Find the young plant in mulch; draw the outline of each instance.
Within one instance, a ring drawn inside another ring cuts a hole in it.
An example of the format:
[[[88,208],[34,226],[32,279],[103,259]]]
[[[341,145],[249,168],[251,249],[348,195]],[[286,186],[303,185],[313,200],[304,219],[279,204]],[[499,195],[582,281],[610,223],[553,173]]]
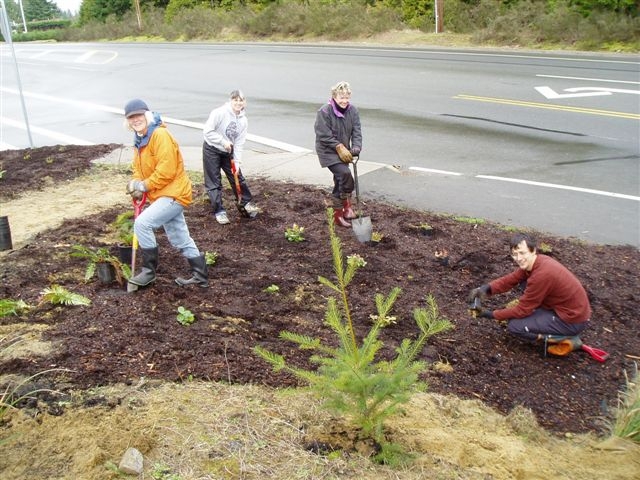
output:
[[[182,306],[177,307],[177,314],[176,319],[181,325],[185,326],[189,326],[195,322],[195,315],[189,310]]]
[[[85,281],[89,281],[95,274],[99,264],[108,264],[112,266],[115,273],[116,279],[121,286],[125,279],[130,278],[131,274],[130,266],[124,263],[117,257],[111,254],[107,247],[92,248],[81,245],[74,245],[70,254],[73,257],[86,259],[88,262],[85,272]]]
[[[72,306],[87,306],[91,304],[91,300],[85,296],[72,292],[61,286],[56,284],[54,284],[42,290],[39,305],[49,303],[53,305]]]
[[[379,245],[382,241],[384,237],[384,234],[380,232],[376,231],[372,231],[371,235],[371,239],[369,243],[371,246],[375,246]]]
[[[216,264],[218,258],[218,254],[219,253],[215,252],[206,251],[204,255],[205,255],[205,261],[208,266],[212,266]]]
[[[290,242],[295,242],[293,243],[302,242],[305,240],[304,236],[304,232],[305,228],[294,223],[291,227],[287,227],[285,231],[285,238]]]
[[[264,291],[264,292],[273,294],[278,293],[280,289],[278,285],[274,284],[272,284],[262,290]]]
[[[28,311],[32,307],[22,300],[16,300],[8,298],[0,299],[0,318],[7,317],[11,315],[19,316]]]
[[[14,315],[18,316],[29,311],[31,309],[36,308],[48,303],[53,305],[70,306],[87,306],[91,304],[91,300],[79,294],[72,292],[61,286],[56,284],[52,284],[41,291],[41,298],[39,302],[36,306],[32,306],[21,300],[16,300],[8,298],[0,299],[0,318],[2,318]]]
[[[348,297],[348,288],[358,269],[366,266],[366,261],[358,255],[348,256],[345,266],[340,239],[336,234],[330,209],[327,216],[336,281],[332,281],[322,276],[318,277],[319,282],[334,292],[335,296],[328,297],[325,323],[337,337],[338,347],[326,344],[320,339],[288,331],[280,332],[280,338],[298,344],[300,349],[314,351],[309,360],[318,365],[317,370],[307,370],[288,364],[284,357],[258,346],[254,347],[254,352],[272,365],[275,371],[285,370],[308,383],[328,411],[344,416],[358,431],[358,435],[362,440],[372,439],[378,447],[378,453],[373,457],[377,462],[398,466],[410,459],[400,446],[387,441],[384,431],[384,420],[400,412],[400,405],[409,401],[411,394],[418,389],[424,390],[427,386],[418,379],[427,367],[424,361],[415,360],[429,337],[453,328],[452,324],[440,315],[435,299],[430,294],[427,298],[427,308],[415,308],[414,314],[417,330],[417,339],[404,339],[397,349],[395,359],[379,361],[378,356],[384,345],[379,336],[384,326],[392,323],[391,310],[400,292],[399,288],[392,289],[389,295],[375,294],[375,302],[377,313],[374,318],[374,324],[364,338],[358,340],[353,323],[353,316]]]

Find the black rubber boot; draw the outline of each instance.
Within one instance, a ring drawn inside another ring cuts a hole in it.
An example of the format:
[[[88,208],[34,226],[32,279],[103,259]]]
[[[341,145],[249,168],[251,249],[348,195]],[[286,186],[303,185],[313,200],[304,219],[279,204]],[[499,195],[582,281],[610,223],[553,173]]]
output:
[[[204,254],[199,255],[201,256],[187,259],[191,268],[192,277],[188,279],[180,278],[175,279],[175,282],[180,286],[193,285],[197,285],[203,288],[208,287],[208,268]]]
[[[156,271],[158,263],[158,246],[150,249],[140,249],[142,256],[142,267],[141,272],[129,279],[129,283],[140,286],[147,286],[156,280]]]

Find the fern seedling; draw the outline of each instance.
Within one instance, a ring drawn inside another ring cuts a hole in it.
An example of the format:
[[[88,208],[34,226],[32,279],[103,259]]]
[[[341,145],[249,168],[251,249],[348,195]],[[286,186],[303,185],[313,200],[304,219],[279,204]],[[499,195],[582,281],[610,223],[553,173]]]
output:
[[[46,288],[41,293],[42,295],[40,303],[49,303],[54,305],[75,306],[87,306],[91,304],[91,300],[88,298],[79,294],[72,292],[57,284],[54,284]]]

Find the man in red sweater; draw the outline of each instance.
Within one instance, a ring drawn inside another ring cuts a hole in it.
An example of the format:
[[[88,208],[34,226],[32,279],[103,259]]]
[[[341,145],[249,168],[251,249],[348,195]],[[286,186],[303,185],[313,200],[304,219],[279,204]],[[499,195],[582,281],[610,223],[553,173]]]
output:
[[[547,352],[557,355],[565,355],[582,345],[578,335],[587,327],[591,314],[591,309],[587,294],[580,282],[569,270],[553,258],[537,253],[535,240],[525,234],[517,234],[510,240],[511,256],[518,265],[518,269],[511,273],[472,290],[470,294],[470,303],[476,299],[507,292],[519,285],[524,284],[524,292],[515,306],[496,310],[481,310],[478,316],[500,320],[508,320],[508,331],[519,338],[532,342],[542,341],[555,344],[548,347]]]

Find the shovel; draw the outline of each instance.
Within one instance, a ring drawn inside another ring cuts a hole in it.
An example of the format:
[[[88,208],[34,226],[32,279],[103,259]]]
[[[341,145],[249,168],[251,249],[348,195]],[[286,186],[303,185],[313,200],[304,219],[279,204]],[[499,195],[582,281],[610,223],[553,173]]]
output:
[[[136,260],[136,254],[138,247],[138,241],[134,228],[133,232],[132,245],[131,270],[131,276],[135,276],[134,275]],[[147,199],[147,195],[145,191],[142,196],[140,200],[132,199],[133,204],[134,208],[134,221],[138,217],[142,210],[142,208],[145,204]],[[127,292],[130,293],[134,292],[138,290],[139,286],[134,284],[130,282],[127,282]]]
[[[248,212],[245,207],[242,203],[242,191],[239,179],[239,170],[236,166],[232,150],[230,159],[231,163],[231,167],[234,178],[234,181],[237,199],[236,202],[237,207],[242,216],[246,218],[254,218],[257,214],[257,212]]]
[[[372,225],[370,217],[363,217],[360,207],[359,191],[359,187],[357,169],[357,163],[360,157],[356,157],[353,162],[354,177],[356,194],[356,209],[358,212],[358,217],[354,219],[351,219],[352,229],[357,239],[362,243],[370,242],[372,237]]]

